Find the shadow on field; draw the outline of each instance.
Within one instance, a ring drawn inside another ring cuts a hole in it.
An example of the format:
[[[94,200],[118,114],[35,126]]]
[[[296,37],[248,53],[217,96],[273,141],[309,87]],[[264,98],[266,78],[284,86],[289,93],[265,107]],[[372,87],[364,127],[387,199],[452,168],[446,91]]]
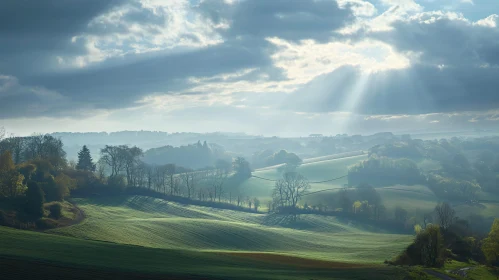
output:
[[[157,274],[120,270],[78,266],[33,260],[10,258],[0,256],[0,269],[3,279],[36,279],[40,280],[45,279],[49,280],[58,279],[90,280],[97,279],[110,280],[118,279],[122,280],[143,279],[159,280],[202,279],[223,279],[219,278],[185,274],[180,275]]]

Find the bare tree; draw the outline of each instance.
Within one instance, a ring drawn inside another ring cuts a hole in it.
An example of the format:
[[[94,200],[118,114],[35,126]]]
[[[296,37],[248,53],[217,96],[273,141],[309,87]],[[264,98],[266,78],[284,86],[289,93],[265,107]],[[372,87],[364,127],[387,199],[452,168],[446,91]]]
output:
[[[180,176],[183,182],[187,192],[187,197],[190,198],[194,195],[195,187],[197,182],[198,176],[197,178],[197,173],[193,172],[187,172],[180,174]]]
[[[226,171],[222,169],[215,169],[209,176],[209,180],[212,190],[210,190],[210,194],[212,191],[213,195],[213,198],[216,199],[218,198],[219,203],[223,194],[223,186],[228,176],[228,172],[224,172]]]
[[[296,208],[296,206],[301,197],[311,188],[308,182],[305,177],[300,174],[296,172],[288,172],[283,174],[283,178],[277,181],[274,188],[273,194],[273,198],[277,206],[282,207],[289,207]]]
[[[237,206],[241,206],[242,201],[242,197],[244,197],[239,193],[238,193],[236,201],[237,205]]]
[[[168,177],[168,181],[167,183],[169,187],[170,195],[173,195],[175,191],[176,187],[176,183],[175,176],[176,166],[173,164],[166,164],[165,167],[166,176]]]
[[[259,199],[255,197],[253,200],[253,204],[255,212],[258,212],[258,208],[259,208],[261,203]]]
[[[119,175],[121,171],[123,171],[125,163],[125,157],[123,151],[126,146],[112,146],[106,145],[105,148],[101,149],[101,161],[111,168],[111,176]]]
[[[143,150],[135,146],[130,148],[127,146],[119,146],[122,148],[123,166],[125,170],[127,178],[128,185],[134,185],[136,178],[134,177],[135,173],[134,170],[140,162],[140,158],[143,154]]]
[[[450,227],[455,221],[455,211],[448,203],[444,202],[440,204],[438,204],[435,208],[435,213],[437,217],[440,227],[445,230],[446,229]]]

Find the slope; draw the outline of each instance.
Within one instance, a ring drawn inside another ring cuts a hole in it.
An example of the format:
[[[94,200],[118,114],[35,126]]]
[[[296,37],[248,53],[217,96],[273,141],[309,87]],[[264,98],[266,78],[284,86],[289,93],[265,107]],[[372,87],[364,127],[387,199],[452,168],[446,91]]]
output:
[[[332,217],[319,217],[311,215],[303,215],[297,223],[290,223],[282,216],[255,214],[193,206],[186,206],[147,197],[134,196],[115,198],[111,201],[107,199],[78,200],[79,207],[85,211],[87,218],[83,223],[70,227],[55,229],[48,232],[75,237],[144,246],[149,247],[205,251],[268,252],[318,259],[360,263],[379,263],[396,255],[411,241],[411,236],[371,232],[359,226],[346,224]]]
[[[350,265],[339,263],[288,258],[254,258],[254,256],[244,256],[183,250],[159,249],[93,241],[0,227],[0,235],[2,239],[0,246],[0,268],[2,275],[8,279],[153,279],[311,279],[354,279],[365,278],[368,274],[371,279],[383,279],[389,278],[403,279],[405,273],[397,268],[377,266]]]

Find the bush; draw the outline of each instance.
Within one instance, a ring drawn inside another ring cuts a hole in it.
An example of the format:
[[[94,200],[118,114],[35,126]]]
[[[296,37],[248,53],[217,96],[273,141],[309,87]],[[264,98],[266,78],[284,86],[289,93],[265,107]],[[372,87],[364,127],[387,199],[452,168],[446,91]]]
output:
[[[62,216],[62,208],[61,204],[57,203],[55,203],[49,206],[50,216],[51,218],[58,219]]]

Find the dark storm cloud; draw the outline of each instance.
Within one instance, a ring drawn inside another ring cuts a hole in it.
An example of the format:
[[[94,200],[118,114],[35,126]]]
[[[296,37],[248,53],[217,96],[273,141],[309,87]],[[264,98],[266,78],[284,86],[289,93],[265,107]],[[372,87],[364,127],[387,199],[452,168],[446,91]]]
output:
[[[51,0],[39,1],[17,0],[5,0],[0,2],[0,62],[0,73],[18,76],[26,73],[39,71],[53,63],[52,58],[56,55],[73,54],[71,55],[85,54],[85,49],[81,46],[71,44],[71,38],[83,32],[91,19],[115,6],[123,4],[125,0],[89,0],[85,1],[75,0]]]
[[[288,40],[295,41],[305,39],[314,39],[320,41],[326,41],[333,35],[333,31],[344,26],[354,18],[350,9],[340,9],[336,1],[324,0],[311,1],[295,0],[272,0],[238,1],[231,5],[227,5],[221,0],[210,0],[200,3],[200,10],[217,25],[226,22],[230,23],[230,27],[225,34],[232,37],[241,36],[249,36],[263,38],[276,36]]]

